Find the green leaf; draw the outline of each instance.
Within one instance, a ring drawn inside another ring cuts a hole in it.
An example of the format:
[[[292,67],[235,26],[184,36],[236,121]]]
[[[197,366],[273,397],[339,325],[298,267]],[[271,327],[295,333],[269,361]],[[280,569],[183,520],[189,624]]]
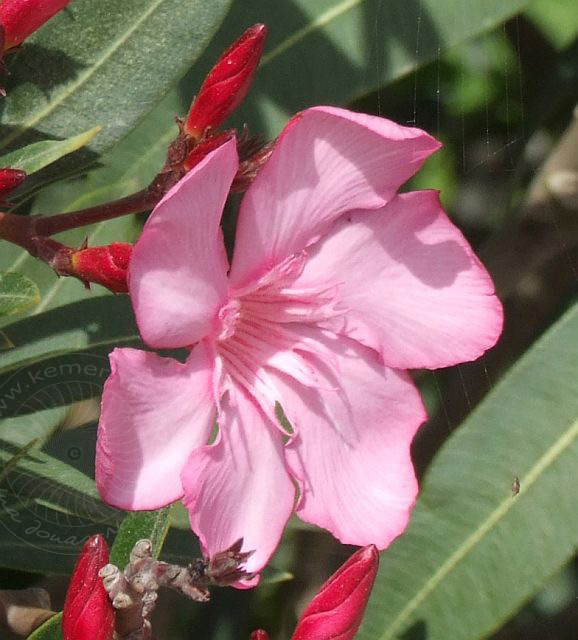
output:
[[[574,0],[534,0],[527,9],[526,15],[544,34],[549,39],[553,46],[560,50],[571,45],[578,35],[578,20],[576,20],[576,8]]]
[[[264,22],[270,27],[266,50],[253,87],[233,121],[239,126],[247,122],[252,133],[261,133],[268,137],[276,135],[291,113],[317,103],[344,105],[415,70],[461,42],[489,30],[527,5],[529,0],[493,0],[487,3],[453,0],[443,3],[434,0],[414,6],[402,0],[385,3],[374,0],[344,1],[334,0],[312,3],[305,0],[294,0],[272,4],[266,0],[255,0],[250,3],[236,0],[221,28],[201,58],[181,84],[180,94],[173,93],[141,122],[128,138],[114,147],[101,162],[106,166],[93,170],[85,181],[75,181],[68,194],[74,198],[74,208],[85,206],[97,195],[103,199],[125,195],[145,186],[162,164],[167,145],[177,134],[173,115],[184,115],[192,96],[198,89],[205,74],[223,50],[235,40],[247,26],[255,22]],[[47,190],[42,206],[49,211],[57,186]],[[291,78],[291,82],[281,82],[279,78]],[[296,74],[295,69],[307,69]],[[417,42],[419,23],[419,47]]]
[[[2,363],[0,367],[0,390],[13,374],[35,363],[36,367],[30,373],[34,380],[38,380],[38,373],[46,366],[61,366],[59,358],[70,352],[73,356],[104,356],[116,346],[139,346],[141,343],[128,296],[92,296],[80,301],[64,305],[46,312],[13,322],[3,328],[4,340],[15,346],[2,352]],[[63,375],[68,375],[68,369],[63,368]]]
[[[0,159],[0,166],[23,170],[28,174],[34,173],[65,156],[87,145],[101,130],[101,126],[97,126],[76,136],[63,140],[54,140],[37,142],[4,155]]]
[[[130,553],[136,542],[142,539],[149,539],[152,543],[154,557],[158,557],[169,529],[171,506],[154,511],[134,513],[130,513],[126,516],[121,525],[111,549],[110,562],[123,569],[129,560]]]
[[[236,118],[237,123],[248,122],[252,131],[272,136],[277,134],[290,115],[307,107],[319,104],[345,105],[406,75],[437,58],[449,49],[494,28],[529,5],[529,0],[390,0],[317,0],[290,0],[282,3],[265,0],[236,0],[218,33],[198,65],[199,69],[206,69],[226,44],[239,35],[241,27],[256,22],[263,22],[269,26],[268,43],[254,86]]]
[[[11,315],[30,308],[36,305],[40,302],[40,293],[36,284],[27,277],[19,273],[11,272],[4,272],[0,271],[0,317]]]
[[[102,124],[102,133],[88,145],[91,152],[102,152],[128,133],[136,124],[167,92],[199,55],[227,11],[229,0],[186,0],[98,0],[75,0],[26,42],[22,50],[11,62],[7,98],[4,102],[3,122],[5,133],[0,144],[0,149],[17,146],[33,131],[35,135],[63,138],[90,125]]]
[[[63,640],[62,631],[61,629],[62,613],[58,613],[48,620],[39,627],[31,634],[29,635],[27,640]]]
[[[575,487],[578,470],[578,305],[574,306],[512,369],[439,452],[424,480],[422,492],[407,532],[383,554],[381,568],[359,640],[382,640],[424,638],[431,640],[476,640],[487,637],[539,589],[543,582],[570,558],[578,545],[578,512]],[[519,478],[520,490],[517,496],[512,489],[515,478]]]
[[[28,452],[37,444],[37,439],[33,439],[16,451],[13,456],[8,459],[3,465],[3,469],[0,473],[0,488],[7,478],[10,472],[17,466],[21,459],[25,457]]]
[[[267,565],[264,569],[261,575],[260,585],[272,585],[290,581],[294,580],[294,576],[291,572],[279,569],[271,565]]]

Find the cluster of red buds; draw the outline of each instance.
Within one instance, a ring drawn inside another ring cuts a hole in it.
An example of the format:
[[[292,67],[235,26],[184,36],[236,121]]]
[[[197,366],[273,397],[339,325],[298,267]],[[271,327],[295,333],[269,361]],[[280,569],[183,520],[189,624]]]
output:
[[[186,567],[164,563],[152,558],[150,541],[142,540],[134,546],[129,564],[123,573],[113,565],[108,564],[108,549],[102,536],[96,535],[88,540],[82,550],[70,583],[64,607],[62,626],[64,640],[110,640],[114,638],[135,637],[139,630],[143,638],[151,636],[150,617],[159,586],[170,587],[197,601],[207,601],[209,597],[206,584],[227,585],[243,574],[242,565],[248,555],[239,553],[240,542],[207,562],[200,560]],[[353,640],[360,625],[378,569],[379,555],[374,545],[357,550],[325,583],[306,608],[298,623],[291,640]],[[261,629],[251,633],[251,640],[268,640],[268,634]]]
[[[146,189],[116,202],[77,212],[28,220],[8,214],[0,214],[0,235],[24,247],[33,255],[48,263],[58,275],[76,277],[86,285],[97,283],[116,293],[126,293],[128,289],[127,278],[129,261],[132,249],[131,244],[113,244],[108,246],[71,248],[51,240],[49,236],[58,232],[136,211],[143,211],[153,207],[174,184],[212,151],[237,135],[235,129],[221,130],[221,126],[244,99],[251,85],[263,51],[267,30],[264,24],[256,24],[245,31],[243,35],[224,52],[205,79],[184,120],[177,119],[179,134],[169,147],[165,165]],[[232,193],[242,191],[248,187],[270,155],[273,146],[250,138],[245,129],[237,141],[240,163],[239,170],[231,188]],[[0,199],[19,184],[27,176],[22,172],[7,168],[0,171]],[[9,6],[15,8],[34,4],[23,0],[12,0],[0,5],[0,9]],[[61,1],[44,3],[54,12],[67,3]]]

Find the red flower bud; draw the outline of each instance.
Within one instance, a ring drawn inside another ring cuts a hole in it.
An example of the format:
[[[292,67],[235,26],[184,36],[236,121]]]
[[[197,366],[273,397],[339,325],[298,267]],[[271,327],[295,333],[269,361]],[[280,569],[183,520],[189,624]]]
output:
[[[133,246],[127,243],[118,243],[105,246],[81,249],[72,253],[70,257],[70,267],[65,274],[75,276],[88,283],[93,282],[106,287],[116,293],[128,293],[127,275],[128,265]]]
[[[88,539],[82,549],[71,579],[65,601],[62,622],[63,640],[111,640],[114,632],[115,616],[113,606],[98,574],[100,569],[108,563],[109,556],[106,542],[101,535],[94,535]]]
[[[128,265],[133,246],[127,243],[118,243],[105,246],[75,249],[69,248],[61,245],[51,249],[49,263],[59,275],[71,276],[76,277],[84,282],[87,287],[91,283],[96,283],[106,287],[116,293],[128,293],[127,275]],[[52,241],[48,240],[44,244]]]
[[[351,640],[355,635],[361,623],[363,615],[378,570],[379,555],[375,546],[371,545],[363,548],[354,553],[344,565],[324,584],[305,610],[292,637],[292,640]]]
[[[190,171],[195,166],[201,162],[208,154],[229,140],[234,136],[234,131],[230,130],[225,132],[220,133],[214,136],[208,137],[194,146],[188,154],[183,164],[186,171]]]
[[[26,172],[19,170],[7,168],[0,169],[0,201],[9,193],[23,182],[27,176]]]
[[[263,630],[257,630],[252,632],[250,636],[250,640],[269,640],[269,636],[267,632]]]
[[[208,127],[216,128],[233,112],[242,101],[246,95],[261,57],[267,30],[265,24],[256,24],[245,31],[243,35],[224,52],[206,78],[197,97],[192,104],[184,126],[185,132],[196,139],[200,138]]]
[[[18,45],[68,4],[70,0],[3,0],[0,4],[0,25],[3,29],[3,43],[2,50],[5,51]]]

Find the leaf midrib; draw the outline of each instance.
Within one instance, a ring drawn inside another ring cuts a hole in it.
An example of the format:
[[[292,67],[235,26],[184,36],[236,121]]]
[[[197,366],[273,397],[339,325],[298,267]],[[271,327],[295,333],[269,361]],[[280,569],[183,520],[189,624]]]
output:
[[[35,299],[38,296],[33,292],[30,294],[26,294],[0,293],[0,300],[8,299],[13,300],[25,300],[27,301]]]
[[[578,417],[569,427],[535,463],[530,469],[527,474],[520,479],[520,490],[516,500],[509,495],[498,505],[472,534],[453,552],[398,614],[384,634],[381,640],[391,640],[413,613],[469,552],[473,550],[480,541],[493,530],[517,503],[520,497],[526,493],[541,476],[573,443],[578,436]]]
[[[261,62],[261,66],[265,66],[280,55],[313,32],[325,26],[341,15],[352,9],[366,0],[345,0],[342,2],[332,7],[323,13],[320,14],[304,27],[296,31],[268,53],[264,55]]]
[[[47,104],[45,108],[21,123],[20,127],[15,130],[12,134],[5,137],[0,144],[0,150],[5,148],[15,140],[19,138],[23,129],[32,128],[56,109],[67,98],[90,79],[110,58],[141,26],[158,8],[166,0],[157,0],[152,3],[147,11],[143,13],[141,17],[134,22],[130,28],[126,31],[106,49],[102,52],[93,65],[88,68],[85,72],[80,74],[75,82],[70,83],[56,98]]]

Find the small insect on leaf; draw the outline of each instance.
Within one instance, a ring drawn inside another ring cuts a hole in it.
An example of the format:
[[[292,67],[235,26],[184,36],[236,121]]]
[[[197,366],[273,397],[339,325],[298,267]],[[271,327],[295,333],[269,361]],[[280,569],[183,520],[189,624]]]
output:
[[[519,477],[515,476],[512,483],[511,490],[512,490],[512,494],[514,497],[518,495],[521,487]]]

